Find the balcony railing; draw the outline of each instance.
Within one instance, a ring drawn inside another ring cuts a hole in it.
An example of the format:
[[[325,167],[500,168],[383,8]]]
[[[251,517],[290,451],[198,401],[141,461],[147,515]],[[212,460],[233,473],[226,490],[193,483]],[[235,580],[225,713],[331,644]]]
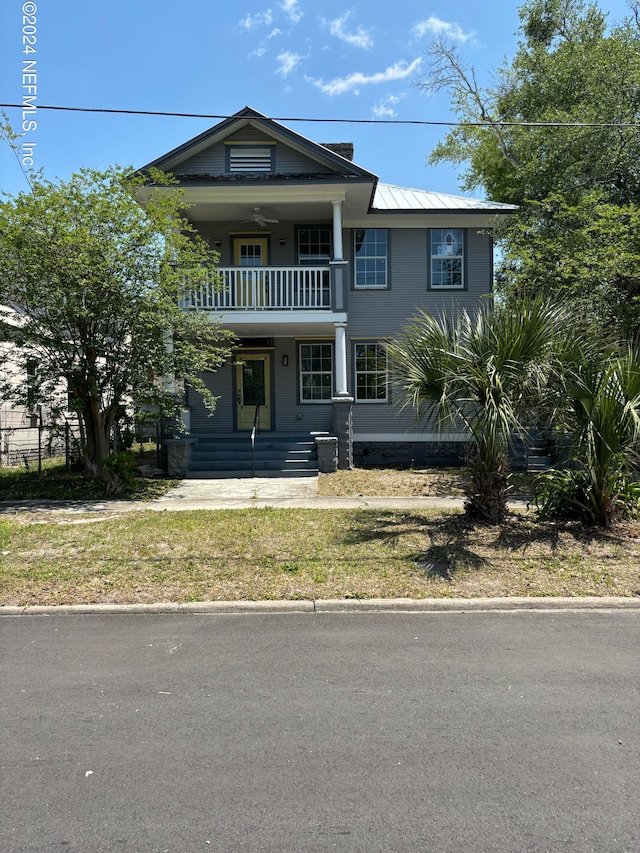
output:
[[[280,311],[331,310],[330,285],[330,269],[326,267],[234,267],[218,268],[216,278],[188,291],[181,303],[182,308],[218,311]]]

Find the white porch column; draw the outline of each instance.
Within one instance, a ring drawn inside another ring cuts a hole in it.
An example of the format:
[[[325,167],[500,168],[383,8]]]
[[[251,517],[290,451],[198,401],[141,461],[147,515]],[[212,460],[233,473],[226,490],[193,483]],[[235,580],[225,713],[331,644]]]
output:
[[[348,397],[347,376],[346,339],[346,323],[335,323],[335,355],[336,367],[335,371],[336,383],[336,391],[335,396],[340,397]]]
[[[333,260],[336,260],[340,261],[344,259],[343,249],[342,228],[342,201],[332,201],[333,211]]]

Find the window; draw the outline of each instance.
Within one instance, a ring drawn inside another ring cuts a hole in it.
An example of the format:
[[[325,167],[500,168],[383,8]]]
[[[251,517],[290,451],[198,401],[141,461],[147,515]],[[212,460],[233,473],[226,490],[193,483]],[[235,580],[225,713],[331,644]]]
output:
[[[356,229],[354,233],[354,284],[355,288],[387,288],[387,229]]]
[[[300,401],[305,402],[321,402],[330,401],[333,395],[333,348],[331,343],[310,343],[308,344],[300,344],[299,352],[300,376]]]
[[[229,173],[273,172],[273,155],[274,151],[273,147],[267,146],[251,146],[239,145],[237,146],[230,146],[226,149],[228,158],[227,169]]]
[[[355,383],[356,389],[355,396],[356,402],[386,402],[388,398],[388,375],[386,346],[382,343],[377,342],[355,343]]]
[[[331,257],[331,229],[328,227],[302,227],[297,231],[298,249],[298,261],[300,265],[308,265],[317,266],[330,263]]]
[[[434,289],[462,289],[464,285],[464,229],[451,228],[453,229],[431,229],[431,275],[430,286]]]

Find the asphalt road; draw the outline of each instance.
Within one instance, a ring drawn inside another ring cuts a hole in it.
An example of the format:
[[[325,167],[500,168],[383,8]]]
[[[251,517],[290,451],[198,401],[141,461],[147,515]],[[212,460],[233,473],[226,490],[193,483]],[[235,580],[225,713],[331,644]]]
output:
[[[640,850],[640,613],[263,614],[243,615],[67,615],[0,618],[1,664],[0,851],[101,851],[321,853],[325,851],[423,853],[548,851],[605,853]]]

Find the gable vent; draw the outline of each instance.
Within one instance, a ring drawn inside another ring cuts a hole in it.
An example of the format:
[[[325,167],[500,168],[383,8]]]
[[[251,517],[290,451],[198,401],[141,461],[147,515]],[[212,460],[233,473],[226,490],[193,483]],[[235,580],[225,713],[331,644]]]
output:
[[[272,149],[267,147],[243,147],[230,148],[229,153],[229,170],[231,173],[260,172],[272,172]]]

